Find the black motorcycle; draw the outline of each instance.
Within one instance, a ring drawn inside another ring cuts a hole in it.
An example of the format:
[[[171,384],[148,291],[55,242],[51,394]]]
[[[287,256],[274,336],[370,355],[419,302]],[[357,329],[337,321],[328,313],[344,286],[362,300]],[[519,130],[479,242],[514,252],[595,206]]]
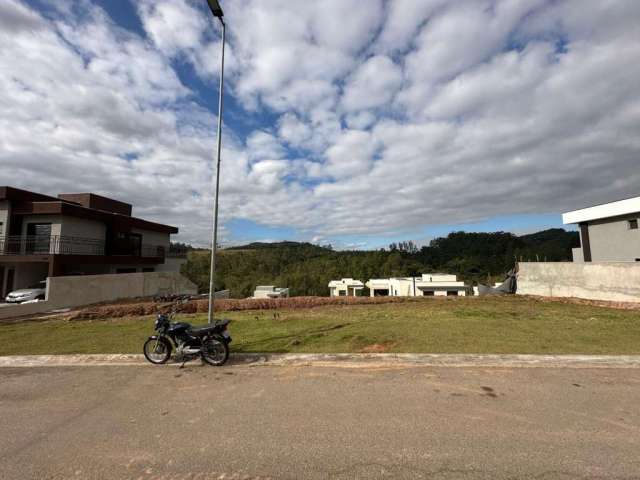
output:
[[[169,360],[174,349],[176,353],[176,360],[184,362],[199,356],[209,365],[220,366],[227,362],[229,354],[229,344],[232,340],[227,328],[231,320],[218,320],[214,324],[201,327],[194,327],[190,324],[185,322],[172,322],[178,304],[189,300],[183,298],[174,303],[170,313],[159,313],[155,321],[155,329],[159,334],[148,337],[143,349],[146,360],[154,364],[164,364]]]

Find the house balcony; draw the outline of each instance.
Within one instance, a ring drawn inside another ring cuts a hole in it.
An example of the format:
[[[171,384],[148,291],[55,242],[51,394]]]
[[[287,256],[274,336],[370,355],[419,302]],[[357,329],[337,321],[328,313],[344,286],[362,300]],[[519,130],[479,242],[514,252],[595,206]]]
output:
[[[156,245],[138,244],[118,245],[117,249],[108,249],[104,240],[73,236],[61,236],[53,235],[49,236],[33,235],[17,235],[15,236],[0,236],[0,256],[17,255],[21,256],[28,255],[79,255],[108,256],[116,255],[121,256],[151,257],[160,258],[165,258],[165,247]]]

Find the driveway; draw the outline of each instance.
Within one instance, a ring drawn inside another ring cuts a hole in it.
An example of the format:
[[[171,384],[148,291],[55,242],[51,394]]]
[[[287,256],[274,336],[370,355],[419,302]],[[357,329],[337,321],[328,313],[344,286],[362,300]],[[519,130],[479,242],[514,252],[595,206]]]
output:
[[[0,368],[0,477],[12,479],[70,478],[89,479],[118,478],[147,479],[312,478],[537,479],[640,478],[640,369],[387,367],[365,368],[240,366],[217,368],[193,365],[181,370],[174,366]]]

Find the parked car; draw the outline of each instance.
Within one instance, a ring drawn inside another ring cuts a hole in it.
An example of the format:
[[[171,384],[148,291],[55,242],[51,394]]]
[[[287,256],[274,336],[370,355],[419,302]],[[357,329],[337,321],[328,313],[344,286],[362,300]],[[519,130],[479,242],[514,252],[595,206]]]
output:
[[[46,281],[40,281],[33,285],[28,287],[28,288],[16,290],[11,292],[6,296],[5,301],[9,303],[22,303],[30,301],[39,300],[44,300],[46,292]]]

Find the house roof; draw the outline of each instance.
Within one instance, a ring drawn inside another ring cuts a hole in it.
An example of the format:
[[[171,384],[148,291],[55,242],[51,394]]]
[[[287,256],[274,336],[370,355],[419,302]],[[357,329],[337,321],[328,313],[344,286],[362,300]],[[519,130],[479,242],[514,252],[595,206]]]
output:
[[[135,228],[172,234],[178,233],[178,228],[171,226],[149,221],[128,215],[111,211],[116,210],[125,211],[128,204],[92,194],[62,194],[63,199],[5,186],[0,188],[0,200],[10,200],[16,204],[12,207],[12,213],[18,215],[36,214],[41,215],[63,215],[98,221],[111,225],[118,230],[125,231]],[[85,202],[92,202],[97,206],[103,206],[107,209],[93,208],[81,205]],[[82,202],[73,201],[69,197],[74,197]]]
[[[21,202],[30,201],[54,201],[58,200],[57,198],[37,193],[8,186],[0,186],[0,200],[8,200]]]
[[[563,224],[575,224],[600,219],[620,216],[640,212],[640,196],[598,205],[568,212],[562,214]]]

